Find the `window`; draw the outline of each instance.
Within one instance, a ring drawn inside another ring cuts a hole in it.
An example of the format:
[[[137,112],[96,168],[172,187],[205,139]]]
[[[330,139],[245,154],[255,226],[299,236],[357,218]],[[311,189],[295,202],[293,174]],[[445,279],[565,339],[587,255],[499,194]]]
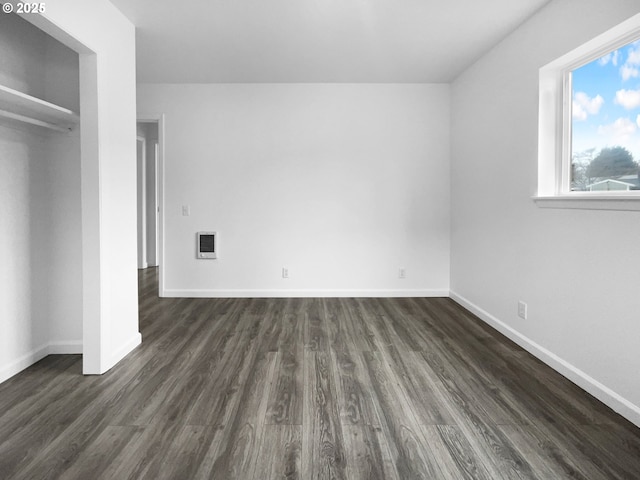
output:
[[[571,119],[570,190],[595,192],[640,190],[639,174],[640,144],[640,40],[612,51],[570,72],[571,98]]]
[[[540,69],[539,153],[537,202],[543,206],[640,210],[640,14],[632,18]],[[563,203],[548,202],[555,199]]]

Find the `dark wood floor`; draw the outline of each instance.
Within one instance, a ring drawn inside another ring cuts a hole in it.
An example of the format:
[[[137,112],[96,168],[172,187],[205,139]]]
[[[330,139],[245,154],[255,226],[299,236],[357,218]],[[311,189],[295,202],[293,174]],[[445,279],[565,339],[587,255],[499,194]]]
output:
[[[143,344],[104,376],[82,377],[80,356],[52,355],[0,385],[0,479],[194,479],[416,479],[640,479],[640,431],[448,299],[157,299],[156,269],[147,269],[140,274],[140,318]]]

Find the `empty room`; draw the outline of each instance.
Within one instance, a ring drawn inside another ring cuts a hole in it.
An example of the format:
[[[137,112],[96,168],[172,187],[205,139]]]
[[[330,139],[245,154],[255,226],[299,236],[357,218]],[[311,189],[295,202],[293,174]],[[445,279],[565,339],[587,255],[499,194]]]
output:
[[[341,0],[186,0],[53,0],[30,2],[0,0],[0,391],[0,479],[505,479],[640,479],[640,240],[640,3],[636,0]]]

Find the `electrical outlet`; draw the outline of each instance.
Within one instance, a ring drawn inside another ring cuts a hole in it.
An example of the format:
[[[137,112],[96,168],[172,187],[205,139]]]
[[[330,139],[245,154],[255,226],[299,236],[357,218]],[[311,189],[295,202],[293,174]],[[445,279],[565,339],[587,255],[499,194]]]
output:
[[[398,271],[398,278],[401,279],[405,279],[406,277],[406,269],[404,268],[400,268]]]
[[[522,301],[518,301],[518,316],[523,319],[527,319],[528,313],[528,307],[526,303]]]
[[[289,278],[289,269],[287,267],[283,267],[282,270],[282,278],[286,279]]]

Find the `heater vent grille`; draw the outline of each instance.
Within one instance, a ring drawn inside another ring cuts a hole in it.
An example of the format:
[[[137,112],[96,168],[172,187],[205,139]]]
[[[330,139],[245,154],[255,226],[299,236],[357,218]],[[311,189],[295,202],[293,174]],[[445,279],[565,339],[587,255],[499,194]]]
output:
[[[197,232],[197,252],[196,257],[199,259],[217,259],[217,232]]]

